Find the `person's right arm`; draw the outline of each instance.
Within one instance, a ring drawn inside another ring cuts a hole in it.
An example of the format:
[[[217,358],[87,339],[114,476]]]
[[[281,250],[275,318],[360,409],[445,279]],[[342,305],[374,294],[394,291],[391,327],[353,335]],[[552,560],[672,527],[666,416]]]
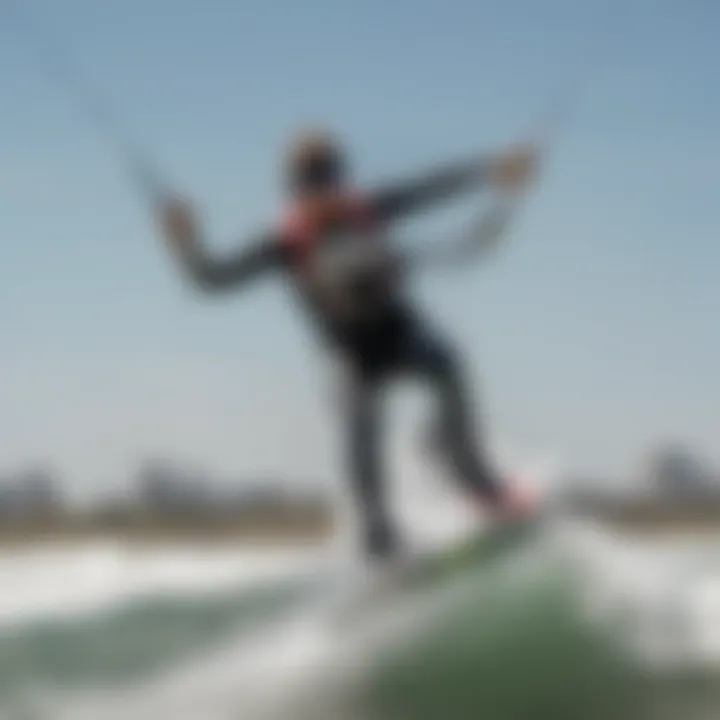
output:
[[[209,255],[205,248],[195,215],[187,203],[179,200],[172,200],[165,203],[159,214],[161,228],[173,254],[184,272],[199,289],[210,292],[239,287],[254,279],[273,271],[279,270],[284,266],[285,258],[284,246],[276,233],[268,232],[260,233],[245,243],[241,249],[223,258],[216,258]]]

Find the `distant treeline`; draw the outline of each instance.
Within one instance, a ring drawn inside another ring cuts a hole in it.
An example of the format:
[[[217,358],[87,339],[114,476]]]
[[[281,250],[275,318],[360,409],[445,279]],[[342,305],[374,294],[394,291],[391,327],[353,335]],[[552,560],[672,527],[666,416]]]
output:
[[[67,502],[60,485],[49,472],[34,470],[0,481],[0,535],[6,538],[40,534],[83,535],[104,532],[125,533],[135,536],[150,536],[174,534],[231,535],[312,535],[325,532],[333,525],[334,503],[326,490],[304,483],[283,482],[271,479],[220,483],[212,481],[196,473],[182,472],[157,464],[143,468],[136,480],[134,492],[118,497],[106,498],[79,508]]]

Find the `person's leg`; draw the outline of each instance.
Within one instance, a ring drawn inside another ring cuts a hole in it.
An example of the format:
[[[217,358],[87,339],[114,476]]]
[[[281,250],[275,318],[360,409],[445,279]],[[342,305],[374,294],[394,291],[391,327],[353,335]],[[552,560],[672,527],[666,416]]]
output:
[[[437,395],[438,411],[433,440],[449,462],[457,478],[473,495],[493,505],[498,500],[502,489],[500,480],[491,462],[484,444],[474,415],[470,392],[457,354],[453,348],[417,324],[408,336],[402,363],[406,369],[428,381]]]
[[[381,380],[376,374],[368,373],[361,363],[347,360],[343,368],[343,383],[346,461],[353,491],[359,508],[360,521],[366,552],[373,557],[389,557],[397,548],[397,538],[394,524],[388,510],[383,458],[382,395]]]

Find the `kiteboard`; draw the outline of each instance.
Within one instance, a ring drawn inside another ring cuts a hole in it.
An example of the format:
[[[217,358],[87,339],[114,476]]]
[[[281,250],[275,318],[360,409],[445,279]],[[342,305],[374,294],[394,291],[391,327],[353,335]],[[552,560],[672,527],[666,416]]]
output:
[[[537,517],[494,523],[450,546],[400,556],[370,570],[364,583],[345,599],[336,616],[337,620],[352,621],[359,620],[392,603],[428,590],[434,589],[502,559],[532,540],[540,530],[541,520]]]

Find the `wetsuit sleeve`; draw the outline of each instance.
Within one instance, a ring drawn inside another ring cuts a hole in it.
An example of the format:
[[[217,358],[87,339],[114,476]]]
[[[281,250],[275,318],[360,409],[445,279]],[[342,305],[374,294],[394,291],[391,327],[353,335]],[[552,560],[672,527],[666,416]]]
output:
[[[176,253],[184,270],[197,287],[210,292],[239,287],[266,274],[283,269],[286,262],[285,246],[280,237],[272,233],[263,233],[250,239],[238,250],[225,257],[219,258],[212,257],[197,243],[185,245],[176,248]]]
[[[399,220],[410,214],[427,209],[440,202],[448,200],[484,185],[487,181],[493,163],[487,156],[463,162],[451,163],[438,167],[412,179],[378,188],[369,194],[377,215],[386,221]]]

